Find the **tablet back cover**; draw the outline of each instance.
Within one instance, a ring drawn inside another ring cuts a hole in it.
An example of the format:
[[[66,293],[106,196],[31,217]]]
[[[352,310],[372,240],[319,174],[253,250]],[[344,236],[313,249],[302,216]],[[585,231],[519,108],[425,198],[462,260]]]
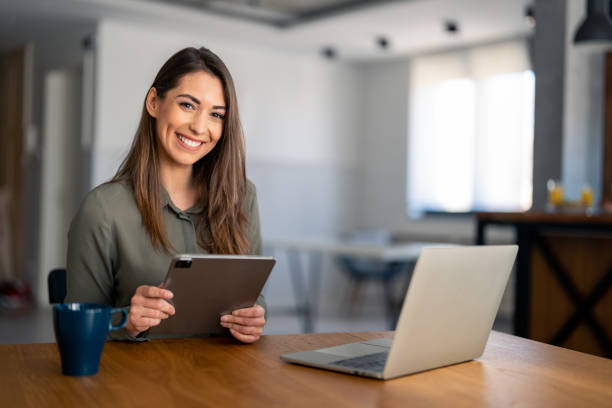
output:
[[[217,334],[228,334],[229,330],[220,326],[220,317],[237,309],[253,306],[257,299],[275,263],[273,257],[206,255],[180,255],[173,258],[163,287],[173,292],[174,296],[170,301],[175,307],[176,314],[162,321],[159,325],[151,328],[150,337],[184,337]]]

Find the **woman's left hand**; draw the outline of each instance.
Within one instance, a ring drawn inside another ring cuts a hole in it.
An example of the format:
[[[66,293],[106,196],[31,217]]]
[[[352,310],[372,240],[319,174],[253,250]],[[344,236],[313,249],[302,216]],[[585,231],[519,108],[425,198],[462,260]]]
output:
[[[265,311],[263,307],[257,304],[252,307],[248,308],[234,310],[231,315],[225,315],[221,317],[221,325],[224,327],[229,329],[231,334],[237,339],[245,343],[252,343],[256,341],[260,338],[265,321]]]

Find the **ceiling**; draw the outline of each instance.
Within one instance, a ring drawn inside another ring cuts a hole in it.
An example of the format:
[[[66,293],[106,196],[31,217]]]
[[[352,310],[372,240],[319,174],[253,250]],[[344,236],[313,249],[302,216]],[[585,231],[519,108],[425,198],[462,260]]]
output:
[[[301,0],[21,0],[17,1],[0,1],[0,36],[25,36],[40,30],[109,18],[165,26],[173,30],[191,31],[248,44],[267,46],[299,52],[318,53],[325,47],[333,47],[339,60],[362,61],[396,58],[404,56],[528,35],[533,29],[524,17],[526,9],[534,0]],[[458,32],[450,33],[444,29],[447,21],[457,22]],[[378,41],[383,36],[387,41],[387,48],[380,47]]]
[[[396,2],[399,0],[141,0],[141,1],[165,3],[170,5],[186,7],[200,11],[267,24],[279,28],[288,28],[300,24],[365,8],[380,6],[386,3]]]

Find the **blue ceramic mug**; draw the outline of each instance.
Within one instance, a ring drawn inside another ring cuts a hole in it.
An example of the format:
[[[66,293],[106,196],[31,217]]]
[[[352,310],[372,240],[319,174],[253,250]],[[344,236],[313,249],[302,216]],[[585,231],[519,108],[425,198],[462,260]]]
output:
[[[127,310],[122,308],[112,308],[108,305],[84,303],[69,303],[55,305],[53,309],[53,317],[55,336],[59,349],[62,366],[62,374],[72,376],[84,376],[97,374],[101,355],[108,332],[126,327],[128,315]],[[122,322],[116,326],[111,323],[111,315],[115,313],[122,313]]]

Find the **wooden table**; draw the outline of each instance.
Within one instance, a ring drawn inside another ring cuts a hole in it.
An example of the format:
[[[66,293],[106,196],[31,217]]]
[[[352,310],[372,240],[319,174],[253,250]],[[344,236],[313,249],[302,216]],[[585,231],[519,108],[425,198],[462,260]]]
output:
[[[436,407],[501,407],[508,406],[569,407],[612,407],[612,361],[602,358],[492,331],[484,356],[477,360],[387,381],[363,378],[284,363],[279,358],[280,354],[381,337],[392,337],[392,332],[375,333],[337,333],[263,336],[255,345],[242,345],[229,338],[159,340],[143,343],[112,342],[105,344],[99,374],[89,377],[65,377],[61,375],[58,351],[55,344],[0,345],[0,407],[7,407],[154,407],[165,406],[189,407],[193,406],[228,407]]]
[[[521,213],[485,212],[476,213],[477,225],[476,244],[485,244],[485,228],[491,225],[504,225],[513,227],[516,232],[516,241],[519,247],[516,276],[514,334],[612,358],[612,214],[606,213],[585,214],[579,213],[530,211]]]

